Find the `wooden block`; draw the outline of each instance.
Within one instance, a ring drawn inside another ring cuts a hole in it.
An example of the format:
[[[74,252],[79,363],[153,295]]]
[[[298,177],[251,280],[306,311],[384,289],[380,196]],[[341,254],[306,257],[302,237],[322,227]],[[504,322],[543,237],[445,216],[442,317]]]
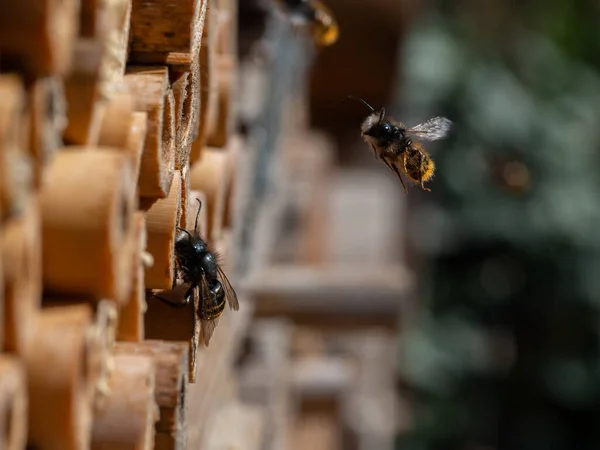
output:
[[[35,317],[40,307],[42,290],[41,280],[42,274],[42,235],[39,202],[36,197],[31,197],[28,202],[27,209],[22,215],[9,219],[0,229],[2,256],[4,272],[4,298],[2,346],[4,351],[23,356],[34,334]]]
[[[51,160],[55,152],[63,146],[62,136],[67,123],[66,104],[62,79],[55,77],[39,78],[30,86],[28,103],[30,120],[29,133],[29,144],[28,148],[33,164],[33,184],[39,190],[44,175],[43,170]]]
[[[91,443],[91,450],[153,450],[154,446],[154,425],[158,417],[157,406],[154,397],[156,385],[156,370],[152,358],[142,355],[117,354],[114,359],[115,367],[108,382],[109,394],[95,410]]]
[[[147,340],[140,343],[118,343],[115,348],[116,354],[139,355],[146,355],[152,357],[156,368],[156,379],[155,400],[160,409],[160,420],[156,423],[157,443],[154,448],[158,450],[169,450],[184,449],[186,445],[186,422],[185,411],[188,383],[188,365],[189,347],[187,343],[168,342],[155,340]]]
[[[25,114],[25,93],[20,79],[14,75],[1,75],[0,80],[0,96],[3,100],[0,104],[0,209],[3,213],[0,219],[16,214],[23,210],[30,186],[30,167],[26,158],[26,130],[27,122]]]
[[[117,332],[117,341],[127,341],[138,342],[144,339],[144,313],[146,309],[145,297],[143,253],[146,249],[147,239],[145,220],[145,214],[141,212],[134,213],[131,237],[129,244],[132,248],[130,261],[132,277],[131,283],[132,285],[129,301],[122,305],[120,311]]]
[[[153,265],[145,269],[145,283],[147,289],[171,289],[173,285],[174,267],[174,242],[176,234],[176,228],[179,224],[181,213],[181,178],[179,172],[176,171],[168,198],[157,200],[148,210],[146,214],[146,226],[148,238],[147,248],[154,261]]]
[[[144,150],[142,156],[140,175],[138,182],[139,195],[144,197],[163,198],[167,196],[172,182],[175,168],[175,128],[174,97],[168,81],[168,67],[134,67],[128,67],[124,80],[135,100],[135,110],[147,113],[148,121]]]
[[[190,65],[200,45],[208,0],[184,0],[180,1],[150,0],[133,0],[132,9],[130,36],[130,44],[131,52],[129,57],[130,61],[139,64],[147,64]]]
[[[179,307],[172,306],[153,296],[149,291],[146,296],[147,310],[144,317],[144,321],[146,339],[158,339],[168,341],[182,341],[187,342],[189,354],[189,379],[190,383],[195,382],[197,366],[197,357],[200,341],[200,325],[197,313],[199,305],[199,300],[197,291],[196,290],[192,304]]]
[[[65,143],[69,145],[97,145],[102,119],[105,94],[102,90],[101,69],[106,50],[103,42],[93,39],[85,39],[81,38],[75,44],[74,51],[75,55],[72,69],[65,81],[65,93],[68,106],[67,113],[68,122],[64,134]]]
[[[126,257],[125,244],[133,213],[134,203],[131,191],[134,184],[131,175],[131,168],[127,156],[114,150],[98,148],[88,152],[78,147],[58,152],[54,160],[47,170],[47,178],[41,193],[43,241],[43,270],[44,288],[51,292],[65,294],[90,295],[100,298],[118,298],[119,276],[120,258]]]
[[[3,70],[18,69],[36,76],[53,75],[64,75],[70,70],[73,55],[72,50],[79,26],[79,16],[80,4],[79,0],[3,0],[0,4],[0,53],[2,57],[0,66]]]
[[[86,304],[56,307],[44,309],[38,316],[35,331],[35,335],[26,354],[27,385],[29,402],[28,415],[28,443],[42,450],[48,449],[81,450],[89,448],[92,416],[92,404],[88,394],[90,374],[88,370],[90,366],[89,361],[94,361],[100,358],[95,347],[89,345],[89,334],[92,321],[92,308]]]
[[[19,450],[25,448],[27,441],[27,395],[25,383],[25,374],[21,363],[15,358],[1,354],[0,362],[0,440],[3,444],[3,448],[7,450]]]

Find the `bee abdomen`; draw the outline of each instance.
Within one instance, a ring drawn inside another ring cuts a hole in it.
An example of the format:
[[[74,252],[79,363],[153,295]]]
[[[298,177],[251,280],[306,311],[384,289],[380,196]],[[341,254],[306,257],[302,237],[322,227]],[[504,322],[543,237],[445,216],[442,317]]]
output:
[[[225,308],[225,304],[226,302],[224,297],[223,299],[219,300],[214,303],[206,305],[199,311],[199,315],[201,319],[206,320],[213,320],[219,317],[223,312]]]

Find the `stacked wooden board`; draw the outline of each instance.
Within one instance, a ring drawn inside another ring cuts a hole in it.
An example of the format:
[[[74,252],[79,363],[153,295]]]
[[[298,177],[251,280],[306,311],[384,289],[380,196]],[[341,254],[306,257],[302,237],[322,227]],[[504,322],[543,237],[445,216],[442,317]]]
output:
[[[207,421],[216,410],[224,420],[238,420],[240,429],[260,430],[260,413],[237,403],[231,362],[253,309],[242,297],[239,313],[224,312],[209,347],[203,346],[197,315],[198,299],[188,307],[174,308],[147,294],[151,290],[172,288],[176,227],[193,228],[198,199],[202,199],[201,233],[223,255],[226,266],[236,256],[231,239],[236,154],[244,144],[233,128],[236,69],[236,5],[234,0],[2,0],[0,8],[0,316],[0,448],[54,450],[115,449],[210,449]],[[227,273],[235,285],[235,273]]]

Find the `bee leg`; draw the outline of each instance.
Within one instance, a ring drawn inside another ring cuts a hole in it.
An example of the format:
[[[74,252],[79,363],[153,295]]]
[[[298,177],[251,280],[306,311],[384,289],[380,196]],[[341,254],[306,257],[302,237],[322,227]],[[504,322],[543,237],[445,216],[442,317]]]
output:
[[[380,156],[376,149],[376,148],[372,143],[371,146],[373,150],[376,157],[376,159],[380,159]]]
[[[394,165],[390,164],[386,158],[382,158],[386,165],[392,170],[396,173],[401,182],[405,193],[407,193],[407,189],[405,184],[398,169]]]

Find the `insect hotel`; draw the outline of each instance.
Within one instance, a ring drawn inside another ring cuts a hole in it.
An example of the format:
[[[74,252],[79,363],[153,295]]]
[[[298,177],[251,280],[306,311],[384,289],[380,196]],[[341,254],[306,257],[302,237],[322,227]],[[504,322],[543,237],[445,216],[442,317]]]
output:
[[[388,399],[393,386],[389,358],[396,297],[406,292],[409,276],[387,276],[378,270],[322,269],[326,204],[318,195],[328,190],[332,169],[331,142],[309,128],[306,81],[317,48],[311,34],[292,26],[281,1],[260,9],[257,3],[231,0],[1,0],[0,7],[0,348],[0,449],[73,450],[149,450],[341,448],[344,433],[368,449],[368,438],[390,440],[394,433],[380,423],[372,426],[361,419],[363,398],[373,389]],[[190,243],[191,252],[184,257],[176,243],[198,238],[219,263],[213,279],[198,262],[207,255]],[[299,213],[301,225],[285,235],[284,217]],[[259,9],[264,27],[257,33],[252,21]],[[292,262],[285,249],[302,248]],[[366,311],[356,299],[375,301]],[[170,295],[184,283],[185,295]],[[373,325],[389,331],[371,333]],[[236,309],[226,279],[236,296]]]

